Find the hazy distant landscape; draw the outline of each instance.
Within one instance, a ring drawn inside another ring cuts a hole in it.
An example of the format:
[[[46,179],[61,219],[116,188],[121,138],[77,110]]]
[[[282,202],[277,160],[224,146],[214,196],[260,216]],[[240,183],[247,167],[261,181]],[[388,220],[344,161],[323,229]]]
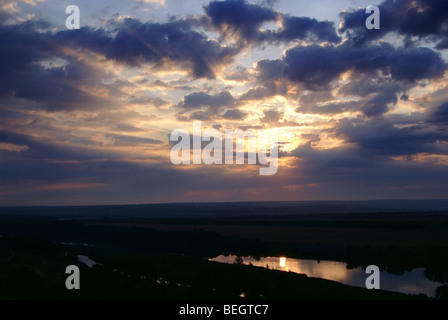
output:
[[[241,299],[447,299],[448,269],[448,210],[441,210],[446,202],[380,202],[368,202],[228,203],[210,203],[170,204],[121,206],[0,208],[0,298],[5,299]],[[348,269],[362,268],[375,263],[381,271],[400,276],[414,269],[423,269],[426,279],[438,284],[433,295],[368,290],[360,286],[350,286],[293,272],[278,271],[274,267],[256,266],[256,261],[264,257],[281,257],[346,263]],[[65,288],[65,267],[76,263],[81,269],[82,289],[70,291]],[[242,258],[226,264],[210,260],[219,256],[253,257],[253,263],[243,263]]]

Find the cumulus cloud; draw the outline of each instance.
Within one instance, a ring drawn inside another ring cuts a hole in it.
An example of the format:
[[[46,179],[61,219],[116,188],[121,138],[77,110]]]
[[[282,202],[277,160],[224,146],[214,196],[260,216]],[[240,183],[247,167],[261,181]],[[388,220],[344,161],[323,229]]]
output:
[[[193,22],[185,20],[177,20],[165,23],[143,23],[133,18],[127,18],[115,27],[119,30],[115,36],[111,36],[105,31],[101,29],[96,30],[86,27],[76,30],[61,32],[56,37],[62,41],[103,54],[108,58],[131,65],[138,65],[145,63],[161,66],[168,61],[180,63],[180,66],[190,70],[192,76],[196,78],[215,78],[213,69],[220,65],[229,63],[234,55],[238,53],[237,49],[220,45],[217,41],[210,40],[203,33],[193,30]]]
[[[313,184],[318,185],[318,194],[324,194],[326,199],[389,199],[404,198],[413,199],[443,197],[442,189],[447,187],[444,179],[448,178],[447,167],[411,161],[396,161],[386,158],[371,157],[371,153],[359,153],[359,148],[341,147],[324,150],[317,150],[311,147],[311,142],[297,148],[292,154],[300,159],[300,164],[295,171],[289,172],[289,175],[304,184]],[[316,193],[304,190],[300,193],[306,192],[307,197],[313,197]]]
[[[334,23],[330,21],[319,21],[315,19],[307,17],[297,17],[283,14],[270,8],[255,4],[251,4],[244,0],[230,0],[226,1],[214,1],[203,7],[210,21],[211,26],[220,31],[224,37],[233,39],[244,44],[259,44],[265,42],[287,42],[302,39],[310,39],[322,42],[339,43],[341,39],[337,34]],[[264,30],[261,28],[263,24],[268,22],[275,23],[281,26],[276,30]]]
[[[42,22],[26,22],[18,25],[0,26],[0,45],[2,49],[0,53],[0,67],[2,71],[0,78],[0,96],[7,97],[14,97],[39,102],[42,108],[48,110],[62,110],[85,109],[92,107],[101,107],[101,100],[81,88],[101,83],[102,78],[105,74],[100,70],[93,68],[82,61],[65,54],[60,46],[54,39],[51,34],[36,31],[42,24]]]
[[[229,1],[214,1],[205,6],[204,7],[205,12],[211,20],[211,24],[225,35],[232,36],[236,34],[240,39],[249,42],[260,42],[264,40],[266,36],[260,29],[261,25],[266,22],[277,20],[278,14],[270,8],[266,8],[255,4],[250,4],[244,0],[231,0]]]
[[[237,106],[237,101],[229,91],[222,91],[215,94],[210,94],[203,92],[194,92],[185,96],[178,106],[180,109],[180,119],[209,120],[213,118],[222,118],[230,120],[242,120],[248,115],[234,108]],[[190,116],[187,118],[181,114],[191,111]]]
[[[448,3],[443,0],[418,0],[414,1],[400,0],[385,0],[379,6],[380,10],[381,28],[376,30],[367,30],[365,27],[365,21],[368,15],[365,13],[365,9],[360,9],[341,13],[341,25],[340,32],[347,32],[350,39],[357,44],[360,45],[368,41],[378,39],[386,34],[390,32],[396,32],[408,38],[414,36],[421,38],[435,37],[439,41],[436,48],[443,49],[447,48],[448,34],[446,30],[446,26],[448,21]]]
[[[335,28],[334,23],[330,21],[320,21],[307,17],[282,16],[282,28],[277,32],[271,35],[272,37],[278,40],[287,40],[304,39],[312,37],[319,41],[327,41],[331,43],[338,43],[342,40],[337,34]]]
[[[208,94],[203,92],[195,92],[188,95],[184,97],[183,102],[179,104],[180,107],[192,109],[201,107],[205,106],[214,109],[221,107],[231,107],[235,104],[235,100],[229,91],[223,91],[215,95]]]
[[[342,121],[339,125],[336,131],[338,136],[342,137],[348,142],[353,143],[360,148],[360,154],[366,154],[370,157],[386,157],[402,155],[411,155],[421,153],[447,153],[448,149],[439,143],[443,141],[448,141],[448,134],[425,126],[413,125],[407,126],[400,128],[391,123],[383,121],[371,121],[356,124],[349,121]]]
[[[442,76],[446,66],[440,55],[428,48],[401,48],[397,49],[387,43],[377,45],[372,45],[361,47],[354,47],[349,44],[334,47],[306,46],[308,47],[297,46],[287,51],[282,60],[285,64],[282,74],[287,79],[291,81],[301,83],[310,89],[314,89],[328,86],[330,82],[338,78],[343,72],[351,70],[361,74],[375,74],[379,72],[390,75],[393,79],[400,80],[414,81],[426,78],[436,78]],[[270,64],[261,65],[261,76],[270,70]],[[283,69],[273,68],[279,71]]]

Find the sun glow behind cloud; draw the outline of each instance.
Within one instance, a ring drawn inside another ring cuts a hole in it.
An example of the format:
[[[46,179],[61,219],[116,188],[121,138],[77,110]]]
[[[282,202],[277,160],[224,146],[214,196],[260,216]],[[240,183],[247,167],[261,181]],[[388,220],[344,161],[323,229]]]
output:
[[[423,198],[441,192],[434,189],[432,181],[446,175],[447,136],[445,131],[448,90],[443,32],[434,26],[435,33],[419,42],[410,41],[417,31],[403,31],[407,16],[397,16],[396,24],[381,37],[373,36],[353,22],[363,11],[347,10],[339,19],[344,20],[343,29],[337,30],[339,12],[348,7],[342,1],[333,21],[326,21],[318,12],[313,16],[296,16],[296,8],[281,1],[268,8],[260,2],[234,1],[212,1],[191,9],[195,14],[179,14],[169,19],[160,18],[177,4],[171,1],[142,0],[118,5],[114,16],[102,1],[94,4],[104,9],[104,16],[95,18],[83,6],[84,29],[69,31],[55,25],[45,26],[32,17],[24,24],[25,14],[43,14],[38,17],[51,22],[52,15],[44,10],[54,5],[53,1],[0,2],[0,42],[2,46],[2,78],[0,82],[0,151],[2,155],[5,185],[12,186],[14,196],[2,198],[5,203],[17,204],[25,194],[31,203],[44,192],[49,204],[56,193],[71,190],[64,198],[69,203],[83,202],[80,189],[98,191],[99,199],[108,199],[108,194],[121,193],[120,202],[147,202],[169,199],[179,200],[172,192],[182,195],[180,200],[200,200],[206,189],[208,200],[280,200],[381,197],[383,184],[395,186],[393,197],[415,197],[400,186],[415,184],[419,177],[415,168],[428,172],[428,188],[421,187]],[[204,127],[276,130],[281,143],[278,173],[269,179],[257,177],[257,166],[174,166],[170,161],[169,135],[176,127],[191,130],[193,120],[202,120]],[[374,186],[362,188],[360,181],[375,175],[385,180]],[[385,11],[408,6],[404,1],[384,2]],[[136,7],[146,9],[160,20],[142,19]],[[337,184],[344,184],[345,194],[332,194]],[[17,186],[33,181],[22,195]],[[13,176],[6,173],[17,166],[22,174]],[[7,44],[10,36],[16,39],[17,46]],[[58,164],[52,175],[48,163]],[[406,46],[397,45],[406,37],[409,41]],[[401,173],[393,179],[388,172]],[[396,169],[393,164],[410,164]]]

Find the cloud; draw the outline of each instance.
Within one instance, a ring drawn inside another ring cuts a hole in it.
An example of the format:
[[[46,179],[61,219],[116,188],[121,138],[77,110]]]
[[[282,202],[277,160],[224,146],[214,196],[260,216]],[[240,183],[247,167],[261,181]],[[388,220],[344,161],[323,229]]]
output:
[[[115,130],[125,132],[142,132],[145,130],[136,127],[132,125],[122,123],[118,123],[114,128]]]
[[[33,136],[28,134],[23,134],[5,130],[0,130],[0,142],[18,145],[24,145],[28,147],[27,150],[20,152],[22,158],[25,160],[37,161],[36,166],[38,166],[40,161],[47,159],[65,161],[65,160],[69,161],[73,160],[80,161],[87,161],[98,156],[88,148],[84,148],[88,145],[81,146],[73,144],[68,145],[64,145],[52,140]],[[89,145],[93,145],[91,141]]]
[[[296,112],[309,114],[332,115],[353,111],[360,111],[369,118],[380,117],[390,110],[392,106],[396,105],[399,93],[405,91],[407,87],[396,82],[382,79],[375,79],[377,84],[376,89],[372,87],[370,81],[364,81],[365,79],[358,81],[353,79],[348,84],[341,87],[340,92],[341,96],[353,97],[353,100],[345,101],[335,101],[335,97],[328,93],[323,95],[322,91],[318,91],[317,94],[309,93],[300,97],[300,106],[296,108]]]
[[[349,12],[344,12],[340,14],[342,20],[341,25],[340,32],[348,32],[348,37],[355,43],[360,45],[368,41],[378,39],[390,32],[396,32],[407,37],[416,36],[420,38],[428,38],[432,36],[439,41],[437,47],[441,49],[445,48],[448,40],[448,35],[446,31],[446,25],[448,21],[448,3],[443,0],[418,0],[414,1],[400,0],[386,0],[379,5],[380,11],[380,18],[381,24],[379,30],[368,30],[365,26],[365,20],[369,15],[365,13],[365,8]]]
[[[441,124],[448,124],[448,102],[445,102],[436,108],[432,114],[430,115],[429,120],[431,122]]]
[[[136,97],[131,99],[130,102],[130,103],[134,104],[145,105],[153,105],[157,107],[165,106],[169,104],[169,102],[165,100],[158,97],[149,97],[145,96],[143,97]]]
[[[446,64],[438,52],[423,46],[432,41],[441,49],[447,43],[443,3],[429,0],[383,2],[395,10],[393,19],[381,6],[382,30],[366,32],[364,24],[367,15],[361,11],[344,15],[344,34],[338,34],[333,22],[289,15],[275,10],[264,1],[262,5],[241,0],[213,1],[205,5],[203,15],[173,17],[158,23],[128,18],[102,21],[100,25],[60,31],[44,21],[32,20],[18,23],[21,5],[1,6],[7,2],[0,0],[0,178],[0,189],[11,190],[11,197],[0,192],[0,200],[12,204],[31,204],[190,201],[196,190],[210,190],[209,194],[227,200],[305,199],[444,196],[447,185],[447,124]],[[268,181],[252,174],[259,170],[250,167],[224,166],[176,167],[169,162],[169,143],[165,139],[177,121],[208,120],[207,125],[222,129],[219,123],[241,128],[281,128],[290,139],[287,146],[300,145],[292,151],[282,151],[279,172]],[[403,35],[404,47],[387,42],[388,38],[379,39],[381,33],[395,32]],[[267,193],[252,197],[246,190],[263,190]],[[299,191],[284,186],[314,186]],[[414,14],[415,25],[403,23]],[[154,9],[165,13],[166,9],[153,4]],[[46,9],[37,3],[36,11]],[[395,8],[405,8],[404,14]]]
[[[103,55],[108,59],[118,61],[129,65],[152,64],[156,67],[171,67],[172,62],[178,62],[177,67],[190,70],[192,76],[198,78],[213,78],[216,68],[229,62],[237,50],[227,47],[223,47],[216,41],[208,39],[204,34],[192,30],[191,23],[184,21],[172,21],[164,24],[154,23],[142,23],[133,19],[125,19],[122,24],[116,24],[117,31],[115,37],[102,29],[94,29],[87,27],[76,30],[61,31],[54,33],[36,31],[49,26],[45,21],[30,21],[13,25],[0,25],[0,68],[3,72],[0,76],[0,96],[21,98],[39,103],[41,108],[51,111],[82,109],[90,110],[106,107],[112,108],[117,105],[117,99],[113,99],[118,85],[104,84],[103,79],[111,77],[92,63],[87,64],[86,60],[80,59],[65,49],[75,47]],[[114,89],[109,95],[110,99],[101,98],[85,89],[93,86]],[[168,103],[160,98],[134,98],[134,103],[162,106]]]
[[[45,0],[21,0],[17,1],[5,0],[0,0],[0,25],[8,23],[12,23],[17,22],[23,20],[17,15],[21,13],[20,2],[31,6],[35,6],[39,3],[45,2]]]
[[[215,70],[218,66],[228,64],[238,51],[234,48],[220,45],[217,41],[211,40],[204,34],[193,30],[194,22],[186,20],[176,20],[165,23],[143,23],[133,18],[125,18],[123,22],[116,25],[117,32],[115,36],[110,35],[102,29],[96,30],[86,27],[76,30],[63,31],[58,33],[57,38],[66,43],[90,50],[102,54],[108,58],[130,65],[137,66],[145,63],[153,65],[154,67],[167,66],[169,61],[177,63],[177,67],[189,70],[192,76],[196,78],[215,78]]]
[[[137,3],[148,4],[156,4],[162,6],[164,6],[166,2],[165,0],[133,0]]]
[[[364,103],[362,110],[367,117],[373,117],[384,114],[389,110],[388,105],[391,104],[396,104],[397,100],[396,92],[392,91],[382,92],[375,94],[375,96]]]
[[[0,24],[4,24],[5,23],[17,13],[19,12],[19,7],[18,9],[17,3],[7,0],[0,0]]]
[[[286,51],[282,59],[259,61],[257,68],[260,80],[275,79],[283,78],[290,81],[302,84],[308,89],[316,90],[328,87],[331,82],[339,78],[342,73],[351,70],[359,74],[377,75],[379,71],[385,75],[389,75],[395,80],[405,80],[412,82],[422,79],[437,78],[443,76],[446,65],[439,54],[428,48],[421,47],[417,48],[395,48],[389,44],[383,43],[379,45],[372,45],[361,47],[354,47],[349,44],[337,46],[297,46]]]
[[[355,74],[349,78],[349,81],[341,86],[338,91],[340,95],[345,97],[352,96],[366,97],[372,94],[381,93],[387,91],[391,91],[396,92],[405,91],[409,89],[404,83],[395,81],[395,80],[388,77],[384,77],[372,75],[362,74]],[[323,94],[322,92],[318,92],[319,96]],[[410,84],[411,87],[414,84]]]
[[[337,136],[342,138],[348,143],[353,143],[359,148],[359,153],[367,155],[370,157],[388,157],[402,155],[412,155],[420,153],[438,153],[447,154],[448,148],[444,147],[442,141],[448,141],[448,133],[441,132],[426,126],[412,125],[405,126],[401,128],[394,125],[395,124],[382,121],[371,121],[355,124],[348,121],[341,121],[336,130]]]
[[[442,190],[448,187],[446,182],[448,177],[446,166],[440,166],[412,161],[396,161],[389,158],[382,158],[375,157],[370,153],[361,153],[358,148],[352,148],[345,146],[324,150],[316,150],[311,147],[311,143],[307,143],[291,153],[297,157],[296,168],[288,170],[288,175],[292,181],[298,181],[302,184],[316,184],[318,188],[311,190],[301,190],[300,194],[308,199],[332,199],[339,200],[344,199],[348,200],[357,199],[400,199],[445,198]]]
[[[29,147],[25,145],[17,145],[12,143],[6,142],[0,142],[0,149],[3,150],[11,151],[16,152],[20,152],[25,151],[29,149]]]
[[[211,95],[203,92],[195,92],[188,95],[184,97],[183,101],[179,105],[180,107],[188,109],[193,109],[203,107],[209,107],[212,109],[217,109],[221,107],[229,107],[229,108],[233,106],[235,102],[234,98],[229,91],[223,91],[215,95]]]
[[[226,38],[231,38],[243,44],[255,44],[281,42],[288,42],[300,39],[311,39],[315,41],[322,42],[339,43],[341,39],[337,34],[334,23],[330,21],[319,21],[315,19],[307,17],[298,17],[286,15],[269,8],[255,4],[251,4],[244,0],[228,0],[226,1],[213,1],[204,7],[205,13],[209,17],[211,26],[216,29]],[[262,25],[269,22],[280,24],[280,28],[276,30],[263,30]]]
[[[299,39],[314,38],[319,41],[327,41],[331,43],[338,43],[342,40],[337,34],[335,28],[334,23],[330,21],[319,21],[315,19],[307,17],[301,17],[283,16],[282,21],[282,29],[272,35],[276,40],[294,40]]]
[[[273,123],[278,124],[281,118],[283,117],[284,113],[276,110],[266,110],[262,113],[264,113],[264,117],[260,119],[261,123],[264,124],[271,124]]]
[[[239,110],[227,110],[223,116],[222,114],[222,118],[229,120],[242,120],[247,117],[247,113],[245,113]]]
[[[155,139],[150,138],[146,138],[135,136],[124,135],[118,134],[108,134],[107,137],[111,137],[114,141],[114,145],[119,146],[128,146],[152,144],[161,144],[164,142],[163,141]]]
[[[263,83],[270,83],[274,81],[283,77],[285,68],[287,67],[287,64],[281,59],[270,60],[266,59],[262,59],[257,62],[256,68],[258,76],[258,80]]]
[[[222,34],[232,36],[236,34],[240,40],[248,42],[260,42],[265,40],[264,33],[259,30],[261,26],[264,22],[274,21],[278,18],[278,14],[270,8],[266,8],[255,4],[250,4],[243,0],[230,0],[226,1],[213,1],[204,7],[205,12],[211,20],[211,24],[221,32]]]
[[[277,95],[286,95],[287,91],[287,89],[285,85],[280,84],[280,85],[273,84],[267,87],[257,87],[249,89],[249,90],[241,95],[239,99],[240,101],[261,100]]]
[[[86,65],[84,61],[76,59],[64,53],[61,47],[50,33],[37,33],[36,29],[47,24],[39,22],[26,22],[18,25],[0,26],[0,66],[2,72],[0,76],[0,96],[21,98],[39,103],[41,108],[48,110],[65,110],[97,108],[102,106],[105,102],[88,92],[81,88],[96,84],[101,85],[102,77],[106,75],[101,71],[91,66]],[[113,106],[114,102],[110,101],[109,107]]]
[[[245,118],[247,114],[232,108],[236,107],[237,101],[229,91],[222,91],[214,95],[203,92],[194,92],[185,96],[178,106],[180,108],[180,120],[200,120],[204,121],[208,120],[221,118],[229,120],[241,120]],[[187,119],[181,114],[186,112],[193,111]],[[224,114],[220,114],[225,110],[226,110]]]

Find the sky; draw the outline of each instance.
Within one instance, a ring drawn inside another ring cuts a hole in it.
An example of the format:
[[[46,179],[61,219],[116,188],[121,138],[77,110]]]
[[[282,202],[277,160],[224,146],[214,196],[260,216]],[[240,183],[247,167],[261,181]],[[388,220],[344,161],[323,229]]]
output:
[[[68,1],[50,0],[0,1],[0,206],[38,205],[85,205],[184,202],[409,199],[448,199],[448,2],[444,0],[347,1],[239,0],[215,1],[188,0]],[[182,129],[192,134],[193,121],[201,121],[202,128],[256,130],[276,131],[279,138],[278,171],[273,175],[259,175],[259,164],[173,164],[169,156],[175,142],[169,140],[173,130]],[[380,11],[380,29],[366,29],[366,6],[376,4]],[[74,4],[80,9],[80,29],[67,29],[65,8]]]

